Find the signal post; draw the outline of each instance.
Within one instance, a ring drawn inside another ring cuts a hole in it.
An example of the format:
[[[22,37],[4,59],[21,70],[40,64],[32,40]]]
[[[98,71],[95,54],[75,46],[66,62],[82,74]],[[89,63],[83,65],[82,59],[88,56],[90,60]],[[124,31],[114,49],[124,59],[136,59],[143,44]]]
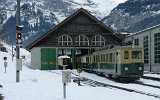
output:
[[[16,20],[16,82],[19,82],[20,74],[21,69],[22,71],[22,60],[20,58],[20,48],[22,45],[22,35],[21,30],[22,32],[22,26],[20,26],[20,0],[17,0],[17,5]]]

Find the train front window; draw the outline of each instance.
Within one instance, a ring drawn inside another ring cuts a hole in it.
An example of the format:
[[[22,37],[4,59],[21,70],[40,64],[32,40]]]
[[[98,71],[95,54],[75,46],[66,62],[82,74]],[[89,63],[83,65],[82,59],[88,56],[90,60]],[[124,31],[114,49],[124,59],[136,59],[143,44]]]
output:
[[[124,59],[128,59],[129,57],[129,52],[128,51],[124,51]]]
[[[142,51],[132,51],[132,59],[142,59]]]

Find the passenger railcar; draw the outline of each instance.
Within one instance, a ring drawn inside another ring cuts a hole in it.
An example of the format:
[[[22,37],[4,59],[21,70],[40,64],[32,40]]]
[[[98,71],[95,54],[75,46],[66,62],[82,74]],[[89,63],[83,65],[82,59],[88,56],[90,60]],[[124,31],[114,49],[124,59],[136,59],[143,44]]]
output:
[[[106,75],[110,77],[113,77],[121,79],[134,80],[138,80],[142,75],[143,77],[144,67],[144,52],[143,48],[137,48],[122,46],[123,47],[118,47],[110,49],[102,50],[97,51],[92,53],[92,54],[84,56],[81,57],[81,61],[82,65],[85,70],[92,71],[98,73],[100,73]]]

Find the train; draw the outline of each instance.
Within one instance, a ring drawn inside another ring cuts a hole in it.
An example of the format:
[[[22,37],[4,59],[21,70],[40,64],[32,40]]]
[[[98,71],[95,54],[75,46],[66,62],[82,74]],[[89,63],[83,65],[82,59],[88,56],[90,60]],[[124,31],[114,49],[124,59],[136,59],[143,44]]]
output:
[[[94,73],[102,74],[109,77],[110,78],[115,78],[121,80],[128,80],[133,81],[138,80],[143,76],[144,72],[144,50],[145,49],[136,47],[128,46],[118,46],[120,47],[115,47],[110,49],[106,49],[98,50],[90,54],[81,56],[80,58],[80,62],[83,69],[84,70],[91,72],[96,72]]]

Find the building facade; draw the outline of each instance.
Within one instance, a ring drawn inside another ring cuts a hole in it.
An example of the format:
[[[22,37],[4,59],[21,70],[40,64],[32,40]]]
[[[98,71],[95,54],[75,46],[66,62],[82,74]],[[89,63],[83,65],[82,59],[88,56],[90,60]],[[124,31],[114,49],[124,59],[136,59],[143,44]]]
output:
[[[83,54],[89,53],[96,48],[104,47],[105,46],[111,44],[118,44],[122,42],[122,37],[119,36],[114,34],[114,31],[109,28],[108,27],[93,16],[86,10],[82,8],[81,8],[67,18],[52,29],[39,38],[37,39],[26,47],[27,51],[31,51],[31,67],[35,69],[57,69],[57,62],[58,56],[63,55],[69,55],[72,59],[72,68],[76,68],[76,56]]]
[[[156,72],[160,72],[160,25],[156,25],[156,26],[151,27],[136,33],[133,33],[133,35],[127,36],[124,41],[127,42],[131,41],[132,42],[132,46],[143,47],[144,49],[144,59],[145,67],[145,71]]]

